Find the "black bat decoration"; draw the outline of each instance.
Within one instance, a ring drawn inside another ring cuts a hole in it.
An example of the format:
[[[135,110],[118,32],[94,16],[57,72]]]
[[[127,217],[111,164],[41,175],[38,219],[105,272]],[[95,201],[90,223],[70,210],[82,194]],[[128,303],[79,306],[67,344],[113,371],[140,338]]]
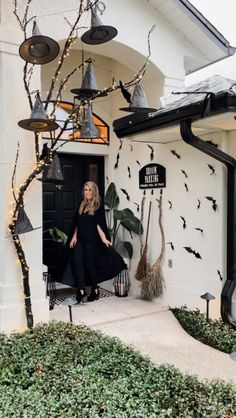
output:
[[[184,217],[180,216],[181,220],[182,218],[183,224],[183,229],[186,229],[186,221]]]
[[[184,174],[185,178],[189,178],[188,177],[187,173],[183,170],[180,171]]]
[[[115,164],[114,169],[117,169],[119,164],[119,160],[120,156],[118,152],[116,159],[116,163]]]
[[[165,244],[170,244],[172,250],[174,251],[174,246],[172,242],[168,242]]]
[[[144,197],[146,194],[146,190],[144,190],[143,193]]]
[[[121,188],[120,190],[125,194],[128,201],[130,200],[130,197],[126,190]]]
[[[195,228],[194,229],[201,232],[202,233],[203,233],[203,229],[197,227]]]
[[[131,100],[131,93],[126,89],[121,81],[119,81],[119,85],[121,90],[121,92],[123,96],[128,103],[132,103]]]
[[[130,150],[132,153],[133,149],[133,146],[132,145],[128,145],[130,146]]]
[[[212,208],[215,212],[217,210],[217,206],[216,201],[213,197],[209,196],[205,196],[206,199],[212,202]]]
[[[123,143],[120,139],[120,143],[119,150],[121,150],[123,145]]]
[[[184,184],[186,192],[190,191],[189,190],[188,186],[185,182]]]
[[[137,160],[136,159],[136,163],[140,166],[141,166],[140,162]]]
[[[133,202],[137,207],[137,212],[139,212],[140,208],[138,203],[134,202]]]
[[[109,179],[107,175],[106,178],[108,185],[109,183]]]
[[[211,172],[210,175],[213,175],[215,173],[215,169],[212,165],[208,164],[207,164]]]
[[[168,201],[169,205],[169,209],[172,209],[172,202],[170,201]]]
[[[148,145],[148,146],[151,150],[150,156],[151,162],[154,158],[154,150],[152,146]]]
[[[200,209],[201,203],[202,202],[198,199],[197,198],[198,202],[197,209]]]
[[[183,247],[186,251],[194,255],[196,258],[201,259],[202,259],[201,255],[190,247]]]
[[[181,157],[175,150],[171,150],[171,153],[179,159],[181,159]]]
[[[218,144],[210,140],[207,140],[206,142],[211,145],[216,146],[214,147],[218,148]]]
[[[154,194],[154,190],[152,188],[151,193],[152,196]]]
[[[131,167],[127,166],[128,172],[128,177],[131,178],[131,173],[130,168]]]
[[[219,270],[217,270],[217,274],[218,274],[221,281],[223,281],[223,278]]]
[[[41,160],[43,159],[48,155],[49,149],[47,146],[47,144],[46,142],[43,146],[41,154],[39,158]]]

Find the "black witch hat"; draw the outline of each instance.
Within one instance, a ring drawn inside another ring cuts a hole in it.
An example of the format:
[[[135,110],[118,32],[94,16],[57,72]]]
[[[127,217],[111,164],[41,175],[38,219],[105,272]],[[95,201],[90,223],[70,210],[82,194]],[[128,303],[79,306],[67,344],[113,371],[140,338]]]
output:
[[[93,121],[93,117],[92,113],[91,106],[89,106],[86,112],[86,119],[81,130],[79,139],[91,139],[100,138],[99,133],[97,128]]]
[[[99,95],[99,97],[108,95],[107,94],[107,93],[97,89],[97,87],[95,75],[92,64],[93,63],[89,62],[83,79],[82,82],[81,88],[77,89],[72,89],[71,91],[72,93],[77,95],[76,99],[81,100],[90,98],[95,95]]]
[[[147,101],[143,86],[141,82],[140,82],[135,85],[135,86],[134,90],[129,107],[126,107],[120,108],[120,110],[129,112],[146,113],[153,112],[157,110],[158,109],[148,107]]]
[[[56,41],[49,37],[41,35],[37,25],[36,21],[34,21],[32,33],[32,37],[27,39],[20,45],[19,52],[21,58],[28,62],[32,64],[39,64],[37,65],[45,64],[55,59],[58,54],[60,49],[58,44]]]
[[[43,171],[43,174],[41,179],[37,179],[45,183],[58,184],[56,185],[63,184],[64,180],[63,174],[62,171],[61,166],[58,155],[55,153],[53,157],[53,159],[50,165],[46,165]]]
[[[29,232],[33,230],[33,227],[24,209],[24,207],[23,205],[19,207],[17,219],[14,231],[14,235],[17,235]]]
[[[18,124],[21,128],[32,131],[37,132],[47,132],[55,130],[59,127],[57,123],[52,119],[49,119],[46,113],[41,100],[39,93],[37,93],[36,96],[35,102],[29,119],[25,119],[18,122]]]
[[[84,43],[89,44],[95,45],[104,43],[109,41],[115,37],[116,36],[118,32],[116,28],[112,26],[104,25],[103,24],[100,19],[97,15],[96,7],[93,9],[91,9],[91,28],[82,35],[81,39]]]

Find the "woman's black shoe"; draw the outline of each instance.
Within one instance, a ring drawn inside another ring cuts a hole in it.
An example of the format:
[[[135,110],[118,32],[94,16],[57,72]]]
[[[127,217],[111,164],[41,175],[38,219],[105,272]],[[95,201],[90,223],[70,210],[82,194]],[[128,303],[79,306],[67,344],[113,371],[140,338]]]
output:
[[[99,288],[96,289],[92,288],[91,292],[87,299],[88,302],[92,302],[99,299]]]
[[[80,303],[85,300],[86,296],[86,295],[85,291],[83,294],[80,290],[78,290],[76,295],[76,299],[78,303]]]

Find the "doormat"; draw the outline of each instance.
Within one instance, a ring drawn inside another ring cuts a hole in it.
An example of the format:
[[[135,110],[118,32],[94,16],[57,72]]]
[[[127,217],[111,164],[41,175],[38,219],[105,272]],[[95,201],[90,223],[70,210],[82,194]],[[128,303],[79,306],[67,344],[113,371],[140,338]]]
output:
[[[99,298],[100,299],[111,297],[115,296],[115,293],[114,293],[102,288],[99,288],[100,291]],[[68,300],[68,296],[64,296],[66,297],[59,297],[57,298],[53,301],[53,305],[58,305],[63,304],[63,303],[67,298]],[[73,301],[76,302],[76,296],[74,295],[69,298]]]

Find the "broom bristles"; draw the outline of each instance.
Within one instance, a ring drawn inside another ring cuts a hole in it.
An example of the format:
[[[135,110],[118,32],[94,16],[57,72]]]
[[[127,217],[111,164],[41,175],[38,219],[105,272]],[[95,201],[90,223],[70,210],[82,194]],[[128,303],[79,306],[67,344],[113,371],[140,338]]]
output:
[[[147,268],[147,245],[145,245],[143,253],[138,264],[137,269],[135,275],[135,279],[139,281],[143,281],[146,276]]]
[[[141,298],[150,301],[163,295],[164,280],[162,276],[160,268],[158,269],[153,269],[146,274],[146,276],[142,282],[141,293]]]

